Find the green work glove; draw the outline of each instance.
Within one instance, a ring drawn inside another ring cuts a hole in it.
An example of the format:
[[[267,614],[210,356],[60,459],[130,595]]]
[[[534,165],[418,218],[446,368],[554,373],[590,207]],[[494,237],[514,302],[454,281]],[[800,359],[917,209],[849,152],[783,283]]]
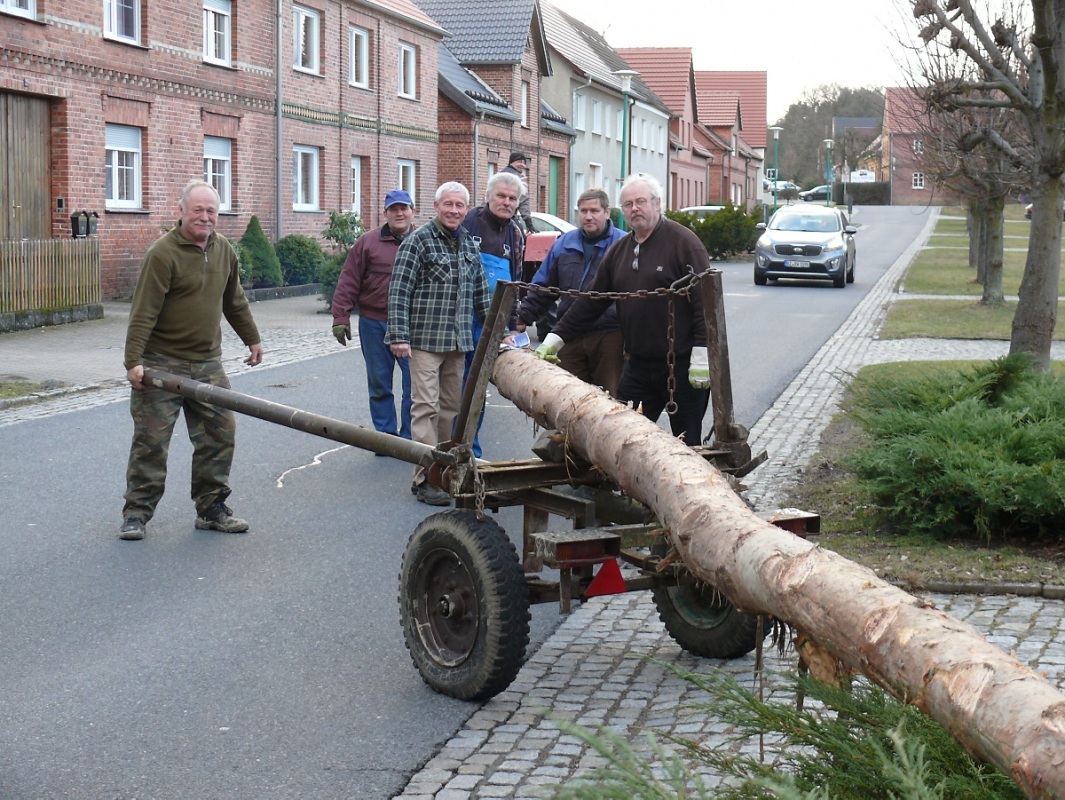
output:
[[[334,336],[341,345],[346,346],[347,342],[351,340],[351,333],[350,326],[346,324],[338,324],[332,326],[332,332]]]
[[[559,364],[560,360],[557,355],[564,345],[564,341],[557,335],[553,333],[549,333],[541,344],[536,348],[535,353],[536,357],[554,364]]]
[[[690,364],[688,374],[689,383],[693,388],[700,389],[706,389],[710,387],[710,374],[707,347],[693,347],[691,354]]]

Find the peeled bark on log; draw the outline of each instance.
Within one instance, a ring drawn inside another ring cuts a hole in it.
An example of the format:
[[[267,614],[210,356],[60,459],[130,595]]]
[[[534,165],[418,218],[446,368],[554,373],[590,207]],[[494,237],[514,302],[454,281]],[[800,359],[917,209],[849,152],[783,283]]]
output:
[[[773,615],[818,642],[850,668],[859,671],[904,702],[913,704],[941,724],[975,757],[998,765],[1031,797],[1065,797],[1065,697],[1039,675],[990,643],[976,630],[878,578],[872,571],[757,518],[732,490],[724,476],[669,433],[597,389],[526,351],[501,352],[492,373],[497,389],[543,427],[563,430],[572,448],[615,480],[628,494],[649,506],[668,529],[690,572],[724,593],[739,610]]]

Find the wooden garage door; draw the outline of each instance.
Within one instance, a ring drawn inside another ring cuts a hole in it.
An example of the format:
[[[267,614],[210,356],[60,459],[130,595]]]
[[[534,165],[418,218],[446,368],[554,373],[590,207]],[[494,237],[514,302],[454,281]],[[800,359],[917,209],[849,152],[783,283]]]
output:
[[[48,101],[23,95],[0,92],[0,194],[4,207],[0,209],[0,240],[29,238],[46,239],[51,237],[50,166],[50,110]]]

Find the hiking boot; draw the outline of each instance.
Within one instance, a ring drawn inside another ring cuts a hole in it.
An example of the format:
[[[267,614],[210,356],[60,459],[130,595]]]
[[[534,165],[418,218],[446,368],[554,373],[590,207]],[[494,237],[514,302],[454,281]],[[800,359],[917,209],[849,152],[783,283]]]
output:
[[[431,485],[427,481],[420,484],[412,484],[411,490],[419,502],[434,506],[449,506],[451,503],[451,498],[449,494]]]
[[[125,519],[120,528],[119,538],[125,540],[140,540],[145,537],[146,529],[146,524],[141,518],[131,517]]]
[[[201,514],[196,515],[195,528],[201,530],[214,530],[227,533],[242,533],[248,531],[249,525],[245,520],[232,516],[232,510],[222,502],[217,501]]]

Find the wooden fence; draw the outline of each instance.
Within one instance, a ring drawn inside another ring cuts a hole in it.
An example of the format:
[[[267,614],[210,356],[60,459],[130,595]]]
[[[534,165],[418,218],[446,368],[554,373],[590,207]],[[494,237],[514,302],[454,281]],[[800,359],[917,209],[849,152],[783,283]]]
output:
[[[102,302],[99,240],[95,237],[73,239],[22,240],[0,241],[0,313],[17,313],[33,310],[66,308]]]

